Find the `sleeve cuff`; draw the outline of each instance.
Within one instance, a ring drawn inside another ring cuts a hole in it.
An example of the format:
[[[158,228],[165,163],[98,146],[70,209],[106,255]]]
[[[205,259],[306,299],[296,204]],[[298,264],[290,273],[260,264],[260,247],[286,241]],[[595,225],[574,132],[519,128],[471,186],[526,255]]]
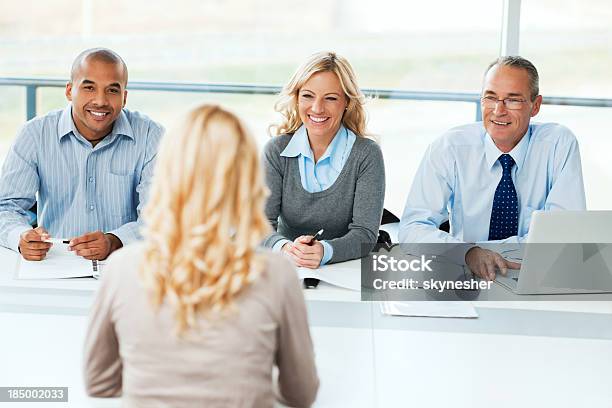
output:
[[[7,241],[9,248],[19,253],[19,245],[20,237],[22,233],[31,229],[31,226],[27,226],[23,225],[25,226],[20,226],[16,227],[10,231],[7,235]]]
[[[286,239],[281,239],[275,243],[272,248],[272,250],[276,252],[280,252],[283,246],[287,243],[291,242],[290,240]]]
[[[333,247],[327,241],[323,240],[324,241],[320,241],[323,246],[323,256],[320,265],[324,265],[328,263],[331,259],[333,255]]]
[[[105,232],[114,235],[120,240],[123,246],[125,246],[133,242],[140,240],[141,236],[139,232],[139,226],[138,222],[132,222],[125,224],[114,230]]]

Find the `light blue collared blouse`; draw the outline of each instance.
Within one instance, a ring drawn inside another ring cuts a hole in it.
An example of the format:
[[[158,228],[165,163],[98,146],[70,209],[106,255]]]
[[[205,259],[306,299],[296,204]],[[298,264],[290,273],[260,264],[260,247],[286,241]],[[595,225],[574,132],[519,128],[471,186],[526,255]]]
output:
[[[26,212],[36,201],[38,208],[38,223],[55,238],[71,238],[97,230],[113,233],[126,245],[140,237],[137,219],[147,197],[158,144],[164,129],[144,115],[123,109],[116,120],[111,133],[94,147],[78,131],[73,123],[70,105],[64,109],[55,111],[27,122],[18,135],[5,160],[0,178],[0,245],[17,250],[20,234],[30,228]]]
[[[502,153],[485,130],[481,121],[451,129],[429,146],[414,179],[401,220],[399,234],[399,242],[464,242],[471,243],[487,241],[494,194],[502,175],[502,166],[497,160]],[[511,237],[500,242],[523,242],[527,236],[532,213],[536,210],[582,210],[586,208],[586,203],[578,143],[572,132],[565,127],[554,123],[532,123],[519,143],[509,152],[516,164],[512,167],[512,177],[517,193],[519,204],[518,236]],[[437,228],[450,217],[452,229],[450,235]]]
[[[323,191],[330,187],[336,181],[346,162],[356,138],[355,134],[345,127],[341,126],[324,153],[316,163],[309,141],[306,127],[302,125],[294,134],[285,149],[281,152],[281,156],[288,157],[296,157],[298,161],[301,183],[305,190],[311,193]],[[323,239],[322,243],[324,250],[321,266],[325,264],[332,258],[333,250],[329,243]],[[285,243],[290,242],[289,240],[279,240],[272,249],[280,250]]]

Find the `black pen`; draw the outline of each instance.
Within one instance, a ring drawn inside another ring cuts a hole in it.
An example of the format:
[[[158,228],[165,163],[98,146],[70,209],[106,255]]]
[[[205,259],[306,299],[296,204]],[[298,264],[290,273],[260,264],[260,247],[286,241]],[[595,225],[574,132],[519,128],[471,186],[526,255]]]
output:
[[[319,283],[319,279],[313,278],[304,278],[303,282],[304,288],[309,289],[313,289],[317,287]],[[324,229],[320,229],[311,239],[308,243],[307,245],[312,245],[316,239],[321,237],[324,231]]]
[[[314,241],[321,237],[324,231],[324,229],[320,229],[311,239],[307,244],[307,245],[311,245],[315,242]]]

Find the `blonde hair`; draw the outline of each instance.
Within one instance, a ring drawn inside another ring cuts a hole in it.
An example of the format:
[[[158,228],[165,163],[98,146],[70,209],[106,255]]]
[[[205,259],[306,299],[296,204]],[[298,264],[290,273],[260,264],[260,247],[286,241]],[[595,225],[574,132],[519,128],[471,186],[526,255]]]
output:
[[[150,293],[154,305],[158,307],[166,300],[174,307],[178,334],[195,326],[197,314],[209,311],[221,311],[262,272],[264,264],[260,254],[256,254],[256,248],[269,231],[269,224],[263,210],[267,193],[261,172],[256,143],[237,117],[218,106],[204,105],[189,112],[183,128],[165,136],[159,150],[150,198],[143,212],[145,248],[145,256],[139,273]]]
[[[274,109],[284,116],[284,122],[270,127],[270,133],[274,135],[292,134],[303,124],[298,113],[298,93],[302,86],[315,74],[321,72],[333,72],[337,76],[348,101],[347,107],[342,118],[343,125],[358,136],[366,136],[366,115],[364,107],[366,100],[357,83],[356,76],[349,62],[344,58],[332,52],[321,52],[312,55],[303,65],[298,68],[289,81],[282,89],[279,99],[275,104]]]

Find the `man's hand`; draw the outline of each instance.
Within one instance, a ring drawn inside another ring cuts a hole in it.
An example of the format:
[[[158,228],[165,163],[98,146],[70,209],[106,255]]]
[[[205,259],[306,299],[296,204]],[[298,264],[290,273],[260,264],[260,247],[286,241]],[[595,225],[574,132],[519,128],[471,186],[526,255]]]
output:
[[[304,236],[301,236],[295,239],[293,243],[286,243],[282,248],[282,252],[288,255],[290,259],[294,262],[294,264],[300,267],[305,267],[313,269],[318,268],[323,257],[323,245],[317,240],[311,241],[314,236],[308,235]]]
[[[44,259],[52,244],[48,242],[42,242],[50,237],[45,229],[39,226],[38,228],[29,230],[21,234],[19,243],[18,245],[19,251],[24,259],[32,261],[39,261]]]
[[[473,247],[466,253],[465,260],[467,265],[472,272],[479,277],[486,280],[495,280],[495,270],[499,269],[500,273],[505,276],[507,272],[507,269],[520,269],[521,264],[509,261],[505,259],[499,254],[490,250],[485,249],[478,247]]]
[[[72,239],[69,244],[69,250],[75,251],[77,255],[89,260],[104,260],[114,251],[122,247],[122,243],[115,235],[98,231],[87,233],[79,237]]]

